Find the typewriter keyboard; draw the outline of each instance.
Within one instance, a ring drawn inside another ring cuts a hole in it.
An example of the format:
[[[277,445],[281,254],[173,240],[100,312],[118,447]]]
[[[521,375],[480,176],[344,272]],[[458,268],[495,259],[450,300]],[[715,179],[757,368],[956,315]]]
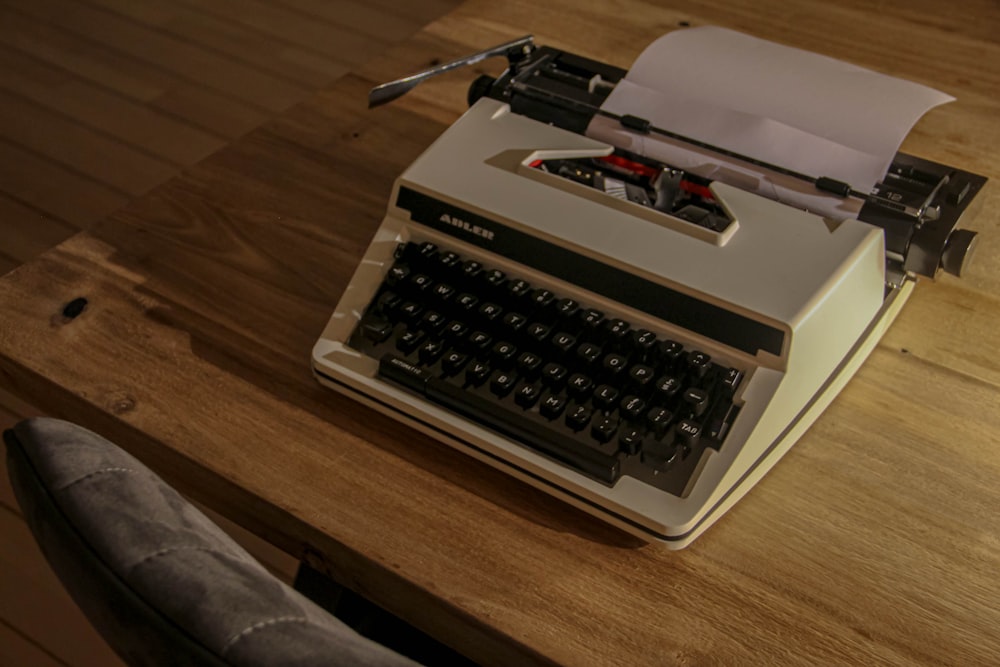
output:
[[[709,355],[521,279],[429,243],[408,243],[398,248],[395,261],[351,337],[348,345],[378,360],[379,377],[610,486],[625,474],[679,496],[685,495],[707,450],[720,448],[739,408],[732,400],[744,371],[715,362]]]

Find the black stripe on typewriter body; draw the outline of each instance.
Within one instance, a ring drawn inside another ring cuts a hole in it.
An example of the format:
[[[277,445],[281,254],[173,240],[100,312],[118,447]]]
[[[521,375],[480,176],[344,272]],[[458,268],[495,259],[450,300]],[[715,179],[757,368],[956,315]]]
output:
[[[784,334],[781,330],[662,285],[655,283],[489,219],[405,187],[400,187],[396,205],[410,212],[413,221],[447,234],[649,314],[752,355],[762,350],[778,356],[782,353]]]

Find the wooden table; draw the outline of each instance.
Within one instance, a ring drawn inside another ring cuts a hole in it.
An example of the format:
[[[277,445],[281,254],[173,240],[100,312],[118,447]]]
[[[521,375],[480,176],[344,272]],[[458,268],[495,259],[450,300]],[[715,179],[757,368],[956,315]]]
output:
[[[381,59],[0,281],[0,368],[4,384],[49,411],[99,431],[139,455],[184,490],[482,662],[502,664],[995,664],[1000,658],[1000,410],[1000,129],[1000,12],[994,2],[963,3],[950,10],[929,2],[755,3],[691,2],[672,10],[641,2],[493,2],[474,0]],[[652,38],[685,24],[726,26],[931,85],[959,98],[924,117],[903,146],[909,152],[990,176],[974,226],[982,233],[978,261],[966,277],[924,281],[866,365],[794,449],[752,492],[689,549],[674,553],[641,542],[317,385],[309,371],[310,349],[381,218],[393,178],[461,112],[472,69],[439,78],[390,106],[367,111],[365,92],[378,82],[533,31],[538,41],[626,67]],[[89,301],[79,317],[65,317],[63,306],[79,296]]]

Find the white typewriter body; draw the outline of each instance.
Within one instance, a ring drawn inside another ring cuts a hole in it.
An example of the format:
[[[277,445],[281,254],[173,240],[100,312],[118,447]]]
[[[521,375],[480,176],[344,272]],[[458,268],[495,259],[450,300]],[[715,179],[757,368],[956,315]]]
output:
[[[614,147],[515,113],[502,100],[480,99],[397,179],[385,217],[312,353],[313,371],[320,382],[642,538],[678,549],[687,545],[741,498],[802,434],[840,390],[875,345],[913,288],[912,279],[887,288],[884,230],[856,219],[831,220],[716,182],[711,191],[733,221],[724,233],[713,232],[665,213],[590,192],[570,181],[547,177],[527,165],[540,158],[605,155]],[[428,241],[507,272],[701,351],[746,373],[734,400],[741,408],[720,450],[710,452],[684,494],[676,496],[624,475],[611,487],[377,377],[378,362],[346,344],[392,263],[400,242]],[[623,272],[643,279],[644,300],[679,294],[715,313],[729,313],[765,338],[746,340],[737,329],[719,338],[608,297],[600,288],[585,289],[548,265],[545,248],[560,247],[559,258],[576,257],[612,277]],[[504,245],[504,234],[540,241],[529,262],[516,261],[495,248]],[[414,215],[413,206],[400,206],[403,194],[435,202],[433,219]]]

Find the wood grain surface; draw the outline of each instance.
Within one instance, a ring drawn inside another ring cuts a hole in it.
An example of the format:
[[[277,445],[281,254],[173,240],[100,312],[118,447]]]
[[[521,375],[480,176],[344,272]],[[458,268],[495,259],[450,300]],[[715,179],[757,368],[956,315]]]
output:
[[[195,497],[291,553],[295,553],[485,664],[927,664],[990,665],[1000,660],[1000,523],[997,482],[1000,471],[1000,219],[999,213],[1000,12],[994,2],[970,2],[950,13],[928,2],[756,3],[692,2],[671,10],[650,2],[471,2],[392,51],[0,281],[0,373],[12,389],[44,407],[114,438]],[[378,224],[394,177],[461,113],[473,69],[439,78],[389,106],[368,112],[363,101],[370,85],[530,32],[541,42],[626,67],[655,36],[685,24],[727,26],[935,86],[959,98],[922,119],[903,149],[991,177],[973,227],[982,233],[979,261],[965,278],[924,282],[856,378],[777,467],[704,536],[681,553],[647,545],[316,384],[309,372],[309,351]],[[80,295],[90,304],[72,321],[60,315],[64,304]]]

